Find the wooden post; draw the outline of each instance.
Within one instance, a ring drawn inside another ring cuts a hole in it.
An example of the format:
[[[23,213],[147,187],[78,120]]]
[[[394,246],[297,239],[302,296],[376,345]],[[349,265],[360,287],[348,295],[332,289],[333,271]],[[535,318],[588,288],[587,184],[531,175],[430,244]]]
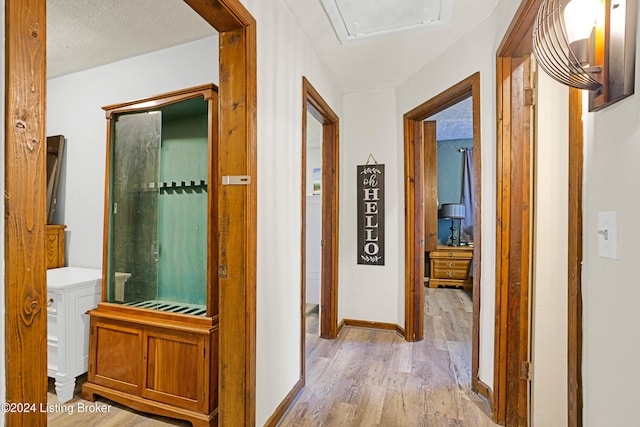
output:
[[[5,317],[6,337],[6,402],[16,404],[7,414],[7,424],[13,426],[46,426],[48,413],[40,411],[40,404],[46,405],[47,391],[46,301],[46,262],[45,249],[46,197],[46,174],[45,103],[46,91],[45,50],[46,44],[45,17],[46,9],[44,1],[24,0],[7,0],[6,5],[6,107],[5,140],[5,294],[6,313]]]

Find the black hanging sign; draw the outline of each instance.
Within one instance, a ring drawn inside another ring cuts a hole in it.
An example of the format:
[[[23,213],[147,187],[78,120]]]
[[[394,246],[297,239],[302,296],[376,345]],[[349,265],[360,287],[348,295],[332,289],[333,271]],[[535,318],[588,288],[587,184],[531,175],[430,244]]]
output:
[[[379,164],[357,165],[357,207],[358,257],[358,264],[371,265],[384,265],[384,228],[385,224],[384,211],[384,164]]]

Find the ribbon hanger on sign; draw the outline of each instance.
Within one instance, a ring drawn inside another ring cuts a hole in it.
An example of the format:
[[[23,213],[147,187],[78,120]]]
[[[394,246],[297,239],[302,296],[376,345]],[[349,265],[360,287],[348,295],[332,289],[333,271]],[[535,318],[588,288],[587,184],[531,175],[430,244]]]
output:
[[[372,154],[369,154],[368,158],[366,162],[366,165],[370,165],[372,162],[377,166],[378,164],[377,160],[374,158]]]

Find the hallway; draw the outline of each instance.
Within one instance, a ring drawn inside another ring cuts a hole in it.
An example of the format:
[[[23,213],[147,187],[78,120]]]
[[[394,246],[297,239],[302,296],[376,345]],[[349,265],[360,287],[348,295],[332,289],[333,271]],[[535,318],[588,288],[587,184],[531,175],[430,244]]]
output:
[[[393,332],[345,327],[336,341],[317,338],[318,312],[307,314],[307,372],[306,385],[300,396],[280,425],[284,427],[292,426],[425,426],[434,427],[471,426],[475,427],[496,426],[487,414],[487,405],[470,391],[472,306],[471,295],[461,290],[425,288],[425,341],[410,344]]]
[[[471,295],[462,290],[425,288],[425,341],[409,344],[394,332],[345,327],[336,341],[318,338],[318,314],[316,310],[307,314],[307,381],[303,392],[280,424],[281,427],[357,426],[414,427],[496,427],[487,414],[487,404],[470,391],[472,306]],[[79,379],[74,399],[47,418],[50,426],[78,426],[90,424],[103,426],[140,425],[153,426],[168,425],[189,425],[181,421],[140,413],[102,398],[93,404],[80,398],[80,383],[85,380],[84,376]],[[112,405],[106,413],[78,413],[79,405]],[[57,401],[51,378],[49,384],[49,405],[55,405]]]

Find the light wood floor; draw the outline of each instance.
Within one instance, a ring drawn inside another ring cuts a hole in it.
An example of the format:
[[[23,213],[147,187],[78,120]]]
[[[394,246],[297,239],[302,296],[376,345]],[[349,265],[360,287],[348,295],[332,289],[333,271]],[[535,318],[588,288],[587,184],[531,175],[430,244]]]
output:
[[[313,308],[307,309],[307,374],[305,388],[280,425],[284,427],[322,426],[449,427],[495,427],[486,413],[486,405],[470,389],[472,305],[470,295],[461,290],[425,288],[425,341],[409,344],[393,332],[345,327],[337,340],[318,339],[318,313]],[[80,398],[80,377],[74,399],[48,416],[48,425],[57,427],[90,426],[118,427],[187,426],[186,422],[140,413],[105,399],[100,399],[95,403],[85,401]],[[108,413],[77,412],[83,405],[89,410],[92,406],[110,406]],[[50,406],[58,403],[50,378],[48,399]]]
[[[49,378],[48,401],[49,412],[47,425],[51,427],[71,427],[75,426],[90,427],[145,427],[168,426],[190,426],[191,424],[185,421],[156,416],[135,411],[104,398],[100,398],[94,402],[85,401],[81,397],[81,385],[86,379],[86,374],[77,379],[73,400],[61,405],[58,403],[55,392],[53,379]],[[95,412],[96,409],[107,411],[105,412]]]
[[[471,295],[462,290],[425,288],[425,341],[410,344],[393,332],[345,327],[337,340],[324,340],[317,337],[318,323],[317,313],[307,315],[307,372],[305,389],[281,423],[280,427],[325,426],[380,426],[475,427],[496,426],[487,414],[487,405],[470,390],[472,309]]]

